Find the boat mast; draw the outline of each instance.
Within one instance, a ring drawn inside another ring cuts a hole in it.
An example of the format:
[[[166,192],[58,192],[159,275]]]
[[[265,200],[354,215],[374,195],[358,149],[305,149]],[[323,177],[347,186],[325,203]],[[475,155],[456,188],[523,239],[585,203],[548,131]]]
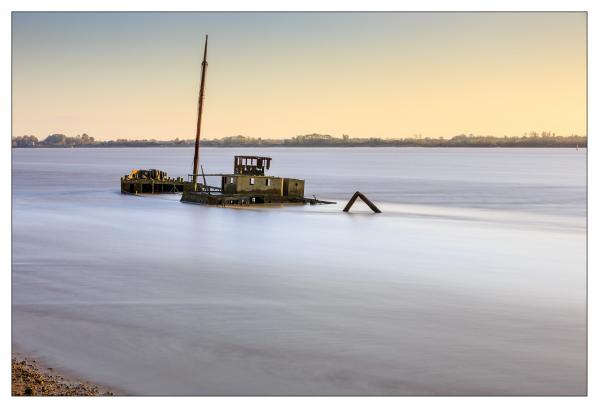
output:
[[[193,188],[195,192],[197,189],[197,179],[198,173],[199,153],[200,135],[203,104],[204,95],[205,79],[207,64],[207,49],[208,35],[206,35],[205,42],[204,55],[202,64],[201,75],[201,79],[199,95],[198,108],[198,113],[196,133],[195,148],[193,168]]]

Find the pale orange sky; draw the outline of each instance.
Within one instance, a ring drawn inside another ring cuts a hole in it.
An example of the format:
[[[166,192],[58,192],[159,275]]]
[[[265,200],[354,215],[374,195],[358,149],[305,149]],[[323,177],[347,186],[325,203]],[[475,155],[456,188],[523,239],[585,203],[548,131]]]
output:
[[[13,13],[13,136],[32,134],[41,139],[52,133],[79,134],[85,132],[99,140],[122,138],[189,139],[194,138],[203,34],[210,34],[203,138],[213,138],[241,134],[254,137],[283,138],[314,132],[357,137],[451,137],[457,134],[521,135],[532,130],[586,135],[586,13]]]

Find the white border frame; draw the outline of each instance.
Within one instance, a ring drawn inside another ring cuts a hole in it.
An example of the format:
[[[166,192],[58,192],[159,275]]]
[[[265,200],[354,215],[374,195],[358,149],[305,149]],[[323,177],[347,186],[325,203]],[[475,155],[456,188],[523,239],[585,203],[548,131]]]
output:
[[[588,78],[587,135],[589,139],[588,160],[588,209],[597,208],[597,190],[592,175],[598,173],[596,152],[593,147],[595,120],[591,112],[598,112],[593,99],[597,94],[597,82],[591,74],[597,71],[597,28],[598,19],[595,12],[599,12],[598,2],[587,0],[557,1],[553,0],[539,1],[490,0],[477,2],[464,0],[454,1],[427,0],[416,2],[381,0],[358,1],[354,0],[338,1],[312,0],[279,2],[272,0],[237,1],[229,0],[214,1],[154,0],[139,1],[133,0],[89,0],[84,3],[76,0],[55,0],[51,2],[40,0],[5,0],[0,3],[0,48],[3,56],[0,108],[0,124],[2,131],[3,147],[0,151],[0,170],[6,179],[11,169],[11,11],[255,11],[499,11],[588,11]],[[389,407],[407,403],[415,407],[437,405],[465,408],[481,406],[502,407],[506,404],[528,406],[539,403],[545,407],[566,406],[598,406],[599,399],[596,395],[599,386],[596,372],[598,365],[597,355],[591,345],[597,344],[597,326],[593,324],[590,317],[597,316],[598,301],[592,296],[597,293],[597,279],[592,273],[599,270],[592,248],[597,248],[596,232],[596,220],[592,211],[588,211],[588,346],[588,397],[400,397],[303,397],[299,398],[277,397],[189,397],[180,397],[72,398],[10,398],[10,371],[7,366],[10,359],[11,340],[9,330],[11,319],[11,195],[4,189],[1,194],[1,217],[2,233],[0,237],[0,297],[1,301],[0,322],[4,334],[0,338],[0,402],[4,407],[6,403],[16,406],[41,403],[54,407],[77,406],[83,403],[96,406],[107,402],[119,406],[138,404],[161,406],[168,404],[190,406],[194,405],[229,406],[236,404],[252,407],[303,407],[314,404],[325,406],[338,405],[349,408],[365,405]]]

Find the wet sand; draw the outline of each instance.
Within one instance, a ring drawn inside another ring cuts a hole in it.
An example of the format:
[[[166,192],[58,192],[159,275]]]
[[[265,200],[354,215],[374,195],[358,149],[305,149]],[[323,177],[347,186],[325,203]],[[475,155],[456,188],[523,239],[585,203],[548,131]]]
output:
[[[33,359],[24,357],[18,353],[12,352],[12,396],[112,396],[117,395],[112,391],[100,386],[86,382],[82,382],[68,377],[59,372],[55,372],[54,368],[45,366]]]

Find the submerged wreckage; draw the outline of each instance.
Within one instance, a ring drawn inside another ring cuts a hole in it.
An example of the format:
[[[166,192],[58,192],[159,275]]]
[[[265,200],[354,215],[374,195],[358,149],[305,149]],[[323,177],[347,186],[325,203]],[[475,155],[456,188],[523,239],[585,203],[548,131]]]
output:
[[[121,192],[131,194],[182,193],[181,201],[185,202],[212,205],[247,205],[273,203],[292,203],[333,204],[333,202],[324,201],[304,197],[304,180],[266,175],[266,170],[270,169],[272,159],[268,157],[256,156],[234,156],[233,173],[225,174],[205,174],[201,166],[202,172],[198,173],[200,139],[207,61],[207,48],[208,36],[206,36],[201,76],[193,167],[193,173],[188,175],[192,180],[184,181],[182,177],[172,178],[168,177],[166,172],[154,169],[146,170],[132,170],[130,174],[121,177]],[[207,176],[220,176],[220,186],[209,186],[206,181]],[[197,182],[201,175],[203,183]]]
[[[212,205],[235,205],[277,203],[329,203],[313,199],[304,198],[304,180],[265,175],[265,170],[270,169],[271,158],[255,156],[234,156],[234,171],[230,174],[207,174],[202,176],[219,176],[221,180],[220,187],[215,187],[199,184],[195,190],[191,188],[184,191],[181,200],[185,202],[189,202]]]

